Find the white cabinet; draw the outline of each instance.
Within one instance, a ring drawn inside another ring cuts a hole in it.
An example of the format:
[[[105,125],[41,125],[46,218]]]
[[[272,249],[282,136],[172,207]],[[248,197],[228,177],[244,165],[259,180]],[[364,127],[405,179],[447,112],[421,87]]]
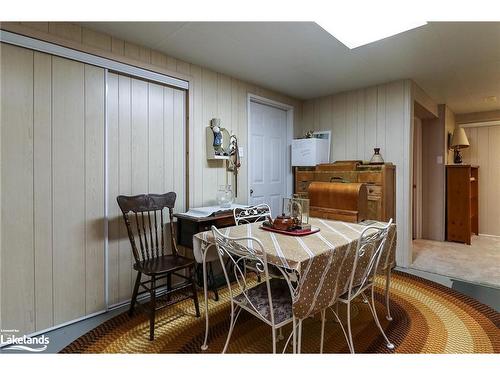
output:
[[[311,138],[306,138],[304,139],[294,139],[292,142],[292,166],[314,166],[318,164],[329,162],[329,139]]]

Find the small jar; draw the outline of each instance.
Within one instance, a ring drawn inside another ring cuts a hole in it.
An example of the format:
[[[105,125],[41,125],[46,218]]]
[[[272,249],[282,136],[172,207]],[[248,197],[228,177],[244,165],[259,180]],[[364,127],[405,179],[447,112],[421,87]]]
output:
[[[369,163],[372,164],[384,164],[384,161],[381,155],[380,154],[380,148],[374,148],[374,154],[371,159]]]
[[[231,187],[231,185],[220,185],[219,188],[217,195],[217,201],[218,205],[222,208],[230,208],[234,200],[234,196]]]

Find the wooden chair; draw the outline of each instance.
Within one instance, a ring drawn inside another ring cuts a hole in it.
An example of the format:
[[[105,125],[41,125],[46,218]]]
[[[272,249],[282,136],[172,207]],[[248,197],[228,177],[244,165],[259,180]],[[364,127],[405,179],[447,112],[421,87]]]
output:
[[[193,298],[197,317],[200,316],[196,287],[193,278],[194,260],[178,254],[175,238],[173,219],[173,211],[176,195],[173,191],[165,194],[145,194],[133,196],[118,196],[117,201],[124,218],[135,262],[133,267],[137,272],[136,279],[129,311],[129,316],[133,313],[137,298],[139,287],[142,286],[150,295],[149,313],[150,321],[150,340],[154,340],[155,316],[155,311],[171,305],[170,294],[189,288],[191,292],[184,299]],[[165,291],[162,295],[167,295],[167,303],[157,308],[156,305],[157,289],[167,286]],[[187,281],[172,289],[172,274]],[[167,225],[164,212],[168,208],[170,234],[167,233]],[[170,239],[171,253],[167,253],[167,244]],[[183,270],[188,270],[188,277],[178,272]],[[142,275],[148,276],[149,280],[141,281]],[[166,279],[166,283],[158,285],[157,281]]]

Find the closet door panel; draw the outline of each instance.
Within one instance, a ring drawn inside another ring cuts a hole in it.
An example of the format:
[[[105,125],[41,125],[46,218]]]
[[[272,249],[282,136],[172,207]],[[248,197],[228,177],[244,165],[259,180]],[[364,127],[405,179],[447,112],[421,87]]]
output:
[[[53,276],[52,269],[52,235],[53,231],[52,222],[52,163],[51,159],[52,151],[52,115],[51,111],[52,105],[51,101],[52,81],[52,56],[35,51],[34,56],[34,181],[34,220],[35,280],[36,332],[53,326],[53,300],[52,295],[53,285],[52,280]]]
[[[110,304],[118,304],[129,300],[136,275],[133,266],[130,244],[120,211],[116,201],[116,196],[122,194],[163,193],[174,190],[177,194],[176,211],[185,210],[185,93],[162,85],[109,72],[107,101],[108,121],[108,191],[109,213],[109,265],[108,272]]]
[[[177,194],[177,198],[175,208],[175,212],[185,212],[185,204],[186,198],[185,194],[186,172],[185,166],[186,160],[185,149],[186,151],[185,122],[186,115],[185,108],[185,93],[179,90],[174,90],[173,105],[174,114],[173,116],[174,124],[173,128],[174,142],[173,158],[175,168],[166,172],[173,174],[174,186],[174,190]]]
[[[107,131],[108,135],[107,139],[108,157],[108,257],[108,302],[111,306],[119,301],[119,286],[120,238],[121,214],[115,198],[120,194],[119,185],[120,169],[118,163],[119,160],[118,155],[120,149],[118,105],[119,96],[118,93],[118,75],[109,72],[108,76],[107,105]]]
[[[85,270],[86,315],[105,308],[104,223],[104,144],[105,94],[104,69],[89,65],[85,65],[84,71],[85,75],[85,195]]]
[[[148,147],[149,151],[149,193],[164,193],[165,191],[164,176],[166,171],[164,165],[164,136],[163,117],[164,113],[163,106],[163,87],[160,85],[149,83],[148,86],[148,94],[149,100],[148,107],[149,143]]]
[[[131,95],[132,79],[124,76],[118,76],[119,90],[119,105],[118,109],[119,113],[119,152],[116,159],[119,170],[119,194],[132,195],[132,151],[131,104],[132,97]],[[133,275],[132,270],[133,258],[126,228],[123,219],[120,214],[119,225],[119,302],[128,300],[131,296],[133,285]],[[117,206],[116,197],[110,197],[110,201]]]
[[[174,191],[174,174],[170,172],[175,170],[174,165],[174,141],[175,143],[174,134],[174,89],[166,87],[164,89],[164,143],[165,147],[164,158],[164,163],[166,172],[165,175],[165,192]]]
[[[33,52],[22,48],[1,44],[1,108],[1,147],[0,155],[1,167],[1,240],[1,298],[0,329],[18,329],[20,334],[32,332],[35,328],[34,283],[33,194]]]
[[[149,155],[148,138],[148,83],[144,81],[136,79],[132,79],[131,86],[131,120],[132,142],[132,194],[139,194],[149,192]]]
[[[86,292],[85,258],[85,121],[84,64],[59,58],[53,56],[53,87],[52,102],[53,124],[53,232],[54,324],[59,324],[85,315]]]

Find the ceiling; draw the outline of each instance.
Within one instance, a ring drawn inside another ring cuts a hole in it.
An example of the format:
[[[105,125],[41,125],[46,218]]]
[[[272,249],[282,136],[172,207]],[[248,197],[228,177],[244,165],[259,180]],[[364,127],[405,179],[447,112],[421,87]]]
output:
[[[446,103],[456,113],[476,112],[500,109],[500,22],[481,23],[477,22],[434,22],[421,27],[374,43],[350,50],[314,22],[92,22],[83,24],[92,29],[161,51],[171,56],[193,63],[302,99],[307,99],[405,78],[411,78],[438,103]]]

